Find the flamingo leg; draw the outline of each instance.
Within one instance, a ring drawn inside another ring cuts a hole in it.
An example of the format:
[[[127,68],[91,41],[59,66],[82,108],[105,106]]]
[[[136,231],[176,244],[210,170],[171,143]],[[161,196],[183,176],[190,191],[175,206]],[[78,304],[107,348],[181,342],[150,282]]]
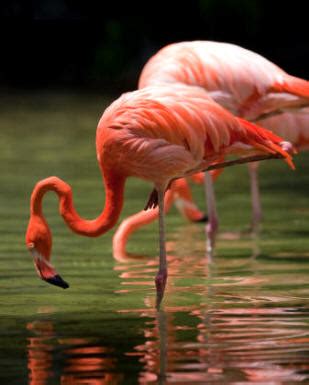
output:
[[[208,222],[206,226],[207,243],[206,246],[207,254],[210,258],[212,256],[215,243],[215,240],[218,228],[219,223],[218,219],[214,189],[212,178],[210,172],[205,172],[205,188],[206,200],[208,216]]]
[[[258,162],[254,162],[249,164],[249,171],[250,179],[251,193],[252,215],[252,224],[251,229],[254,235],[258,233],[260,229],[260,225],[262,218],[262,211],[260,197],[258,178],[258,170],[259,164]]]
[[[164,191],[160,190],[158,192],[159,220],[159,243],[160,247],[159,260],[159,269],[157,274],[155,280],[157,295],[156,306],[158,310],[164,294],[167,278],[167,264],[166,257],[165,234],[165,224],[164,215],[165,217],[164,208]]]

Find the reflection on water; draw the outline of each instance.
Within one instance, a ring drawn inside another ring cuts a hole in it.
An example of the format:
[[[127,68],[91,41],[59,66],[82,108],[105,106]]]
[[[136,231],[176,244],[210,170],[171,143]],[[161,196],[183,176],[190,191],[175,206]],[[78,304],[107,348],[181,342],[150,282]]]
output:
[[[28,339],[28,358],[29,380],[29,384],[32,385],[46,384],[48,379],[53,376],[52,365],[52,355],[53,345],[49,344],[50,339],[52,339],[54,334],[53,330],[53,326],[51,322],[40,322],[36,323],[29,323],[27,326],[28,330],[34,331],[35,336]]]
[[[128,336],[114,330],[118,328],[114,321],[107,322],[98,336],[98,325],[89,320],[84,321],[91,330],[86,338],[79,331],[79,327],[61,337],[50,320],[29,322],[27,328],[30,334],[27,347],[28,353],[29,385],[66,384],[179,384],[231,383],[236,384],[289,384],[309,381],[308,286],[305,286],[307,270],[298,268],[297,257],[294,261],[258,259],[234,259],[230,261],[219,257],[211,265],[200,256],[181,256],[171,255],[173,248],[172,242],[169,246],[169,277],[164,308],[157,313],[154,308],[155,298],[153,279],[158,263],[152,259],[123,264],[116,263],[115,268],[121,279],[121,286],[116,291],[119,296],[131,295],[137,292],[143,297],[144,306],[138,308],[121,309],[117,311],[123,332],[132,328],[131,324],[126,327],[126,322],[136,318],[139,326]],[[109,334],[108,345],[104,344]]]
[[[105,385],[110,384],[115,385],[120,383],[122,379],[121,375],[115,372],[116,364],[116,359],[110,356],[111,351],[103,346],[100,346],[90,340],[80,337],[59,339],[55,333],[53,323],[48,320],[28,323],[27,328],[34,335],[28,338],[28,357],[29,385],[46,385],[51,383],[50,379],[62,385]]]

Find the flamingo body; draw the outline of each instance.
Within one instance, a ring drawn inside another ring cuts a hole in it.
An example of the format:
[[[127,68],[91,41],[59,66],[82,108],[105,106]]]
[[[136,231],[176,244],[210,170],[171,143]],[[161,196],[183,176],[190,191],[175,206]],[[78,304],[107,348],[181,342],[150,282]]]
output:
[[[152,85],[177,84],[184,84],[203,87],[214,100],[234,114],[252,121],[260,121],[264,119],[291,109],[295,110],[309,106],[309,82],[305,80],[287,74],[284,70],[260,55],[236,45],[209,41],[191,41],[171,44],[161,49],[147,62],[142,71],[139,81],[140,88]],[[206,193],[212,194],[211,207],[208,207],[210,221],[207,226],[206,231],[210,244],[214,245],[218,224],[218,217],[216,213],[214,192],[211,179],[207,178],[205,183]],[[261,217],[261,208],[259,202],[259,194],[257,190],[257,176],[253,175],[256,166],[251,165],[250,170],[251,178],[253,209],[253,229],[256,230]],[[212,249],[211,245],[208,249]]]

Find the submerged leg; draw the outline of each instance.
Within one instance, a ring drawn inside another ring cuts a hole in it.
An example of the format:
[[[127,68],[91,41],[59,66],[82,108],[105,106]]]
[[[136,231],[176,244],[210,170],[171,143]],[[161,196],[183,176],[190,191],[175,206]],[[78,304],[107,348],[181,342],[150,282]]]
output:
[[[167,277],[167,264],[166,257],[165,238],[165,234],[164,211],[164,191],[160,190],[158,193],[159,218],[159,242],[160,246],[159,261],[159,269],[157,274],[155,280],[157,295],[156,306],[158,310],[164,294]]]
[[[258,233],[260,228],[260,224],[262,219],[262,210],[261,205],[259,188],[258,179],[258,170],[259,164],[258,162],[254,162],[249,164],[249,170],[250,180],[251,192],[252,214],[252,222],[251,229],[254,234]]]
[[[206,246],[207,250],[207,254],[210,258],[212,256],[215,243],[215,240],[218,228],[219,223],[218,218],[216,207],[215,195],[214,190],[212,178],[209,172],[205,172],[205,187],[206,199],[208,215],[208,222],[206,226],[207,243]]]

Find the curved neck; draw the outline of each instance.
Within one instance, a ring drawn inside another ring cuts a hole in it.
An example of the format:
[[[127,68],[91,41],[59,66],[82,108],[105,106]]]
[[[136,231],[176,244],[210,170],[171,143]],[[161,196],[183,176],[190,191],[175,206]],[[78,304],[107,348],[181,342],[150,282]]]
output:
[[[145,225],[149,224],[156,220],[159,215],[159,210],[157,206],[156,208],[147,210],[148,211],[143,210],[135,214],[128,217],[122,221],[115,233],[113,237],[113,255],[116,260],[121,260],[125,259],[129,256],[126,251],[126,247],[129,237],[137,230]],[[174,190],[172,186],[165,194],[164,205],[165,213],[168,212],[175,198]]]
[[[159,212],[158,207],[145,211],[141,211],[123,220],[117,229],[113,237],[113,255],[116,260],[120,260],[124,259],[128,256],[126,250],[127,243],[130,236],[137,230],[145,225],[149,224],[158,218]]]
[[[106,193],[104,210],[95,220],[85,220],[79,216],[74,207],[71,187],[64,181],[57,177],[50,177],[38,182],[33,191],[31,198],[31,215],[37,215],[43,218],[42,207],[42,201],[46,192],[53,191],[59,196],[59,210],[66,224],[76,233],[91,237],[96,237],[106,232],[116,224],[123,206],[123,198],[125,181],[125,177],[117,175],[112,172],[105,172],[104,177],[105,193]]]

